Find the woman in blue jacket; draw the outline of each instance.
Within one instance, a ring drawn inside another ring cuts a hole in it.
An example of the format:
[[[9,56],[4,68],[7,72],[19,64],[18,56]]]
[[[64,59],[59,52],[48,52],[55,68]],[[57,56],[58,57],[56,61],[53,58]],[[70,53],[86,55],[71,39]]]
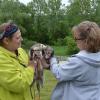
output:
[[[50,60],[50,68],[52,72],[59,81],[56,86],[52,93],[51,100],[100,100],[100,29],[98,25],[94,22],[87,21],[83,21],[72,29],[74,39],[75,39],[77,46],[79,49],[80,50],[79,53],[76,54],[71,57],[69,57],[67,61],[64,63],[59,65],[57,62],[56,58],[52,57]]]

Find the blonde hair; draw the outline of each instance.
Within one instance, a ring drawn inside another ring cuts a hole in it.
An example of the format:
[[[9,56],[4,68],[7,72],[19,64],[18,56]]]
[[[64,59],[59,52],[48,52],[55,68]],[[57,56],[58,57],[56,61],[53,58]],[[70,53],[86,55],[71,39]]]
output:
[[[94,22],[86,21],[84,21],[82,22],[76,26],[72,28],[73,33],[77,34],[78,32],[80,36],[80,38],[84,39],[85,43],[84,44],[86,50],[90,52],[93,52],[94,53],[99,51],[100,49],[100,29],[98,25]]]

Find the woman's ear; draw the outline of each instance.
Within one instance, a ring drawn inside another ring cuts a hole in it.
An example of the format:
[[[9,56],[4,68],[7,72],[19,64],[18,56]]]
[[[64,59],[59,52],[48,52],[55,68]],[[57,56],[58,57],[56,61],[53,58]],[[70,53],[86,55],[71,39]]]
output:
[[[5,37],[4,36],[3,43],[7,45],[8,45],[9,41],[9,39]]]

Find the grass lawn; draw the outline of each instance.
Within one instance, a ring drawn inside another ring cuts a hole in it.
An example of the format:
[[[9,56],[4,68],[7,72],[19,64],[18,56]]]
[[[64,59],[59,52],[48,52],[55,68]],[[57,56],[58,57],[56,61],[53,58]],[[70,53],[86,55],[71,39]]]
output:
[[[40,95],[40,100],[45,100],[50,100],[51,93],[53,89],[57,82],[57,81],[53,75],[49,70],[45,70],[44,73],[44,86],[45,87],[41,88]],[[39,100],[39,99],[36,98],[35,100]]]
[[[50,71],[46,71],[45,69],[44,76],[44,80],[45,78],[44,85],[44,86],[41,90],[41,100],[50,100],[51,93],[53,89],[57,82],[57,81],[53,75]]]

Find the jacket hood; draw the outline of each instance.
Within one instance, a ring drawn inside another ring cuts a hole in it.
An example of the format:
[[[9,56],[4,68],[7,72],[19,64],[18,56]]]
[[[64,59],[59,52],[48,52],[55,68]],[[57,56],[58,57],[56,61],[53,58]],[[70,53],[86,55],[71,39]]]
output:
[[[77,57],[86,63],[94,67],[100,67],[100,52],[95,53],[91,53],[84,50],[80,51],[77,55],[76,53],[76,57]]]

